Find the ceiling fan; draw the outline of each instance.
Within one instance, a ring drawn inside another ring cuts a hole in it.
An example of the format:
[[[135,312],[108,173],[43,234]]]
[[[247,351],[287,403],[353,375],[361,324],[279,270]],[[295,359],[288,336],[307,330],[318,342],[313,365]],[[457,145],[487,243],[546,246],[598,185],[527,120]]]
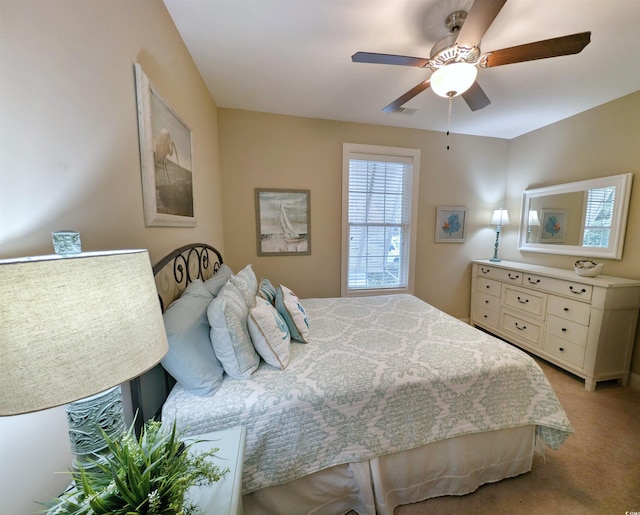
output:
[[[446,18],[445,25],[451,34],[434,45],[428,58],[364,52],[356,52],[351,61],[361,63],[388,64],[428,68],[433,71],[431,76],[382,109],[385,113],[399,111],[403,105],[420,93],[430,87],[440,96],[451,99],[460,94],[472,111],[482,109],[491,103],[489,99],[476,80],[478,67],[488,68],[510,64],[579,53],[589,44],[591,32],[584,32],[535,42],[484,53],[480,51],[480,41],[507,0],[475,0],[469,12],[461,10],[452,13]]]

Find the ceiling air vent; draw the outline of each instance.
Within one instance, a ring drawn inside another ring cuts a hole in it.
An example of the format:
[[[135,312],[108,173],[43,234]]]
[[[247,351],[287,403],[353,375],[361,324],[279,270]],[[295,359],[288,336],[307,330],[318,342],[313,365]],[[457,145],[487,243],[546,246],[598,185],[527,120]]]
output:
[[[398,114],[407,115],[407,116],[414,115],[418,110],[417,108],[399,107],[387,112]]]

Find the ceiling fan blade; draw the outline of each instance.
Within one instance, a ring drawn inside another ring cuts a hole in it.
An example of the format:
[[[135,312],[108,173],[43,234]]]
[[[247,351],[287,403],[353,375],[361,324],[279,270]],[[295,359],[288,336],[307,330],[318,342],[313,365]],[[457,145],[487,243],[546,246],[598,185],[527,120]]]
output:
[[[589,44],[591,32],[584,32],[576,34],[520,45],[499,50],[488,53],[486,61],[486,67],[493,67],[515,63],[560,56],[576,54],[580,52]]]
[[[387,54],[363,52],[357,52],[352,57],[352,62],[380,64],[400,65],[418,67],[424,68],[430,60],[424,58]]]
[[[482,109],[487,106],[491,103],[490,99],[487,96],[476,80],[467,91],[462,94],[463,98],[469,107],[472,111],[476,111]]]
[[[383,112],[393,112],[399,109],[400,107],[420,93],[430,87],[430,83],[428,79],[419,84],[391,103],[382,109]]]
[[[464,22],[456,39],[457,46],[471,48],[479,45],[482,38],[492,23],[507,0],[475,0]]]

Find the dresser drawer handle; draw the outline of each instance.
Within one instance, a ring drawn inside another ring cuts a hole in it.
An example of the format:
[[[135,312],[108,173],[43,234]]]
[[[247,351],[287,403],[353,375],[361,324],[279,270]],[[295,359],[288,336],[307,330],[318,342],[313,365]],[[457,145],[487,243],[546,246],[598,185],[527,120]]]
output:
[[[525,331],[527,327],[525,326],[519,326],[518,323],[519,322],[515,322],[515,327],[519,330],[523,331],[524,329]]]
[[[485,314],[484,316],[483,314],[483,318],[487,319],[488,317],[489,316]]]
[[[485,274],[490,273],[490,269],[482,267],[480,268],[482,269],[480,269],[483,274]]]
[[[484,304],[489,304],[490,301],[488,300],[483,301],[486,303]]]
[[[564,312],[568,312],[569,310],[569,308],[568,307],[564,307],[563,310]]]
[[[579,294],[586,293],[586,289],[582,288],[580,291],[574,290],[572,284],[569,288],[571,292],[575,294]]]
[[[511,273],[508,274],[509,279],[514,280],[520,279],[519,278],[519,274],[517,274],[514,276],[511,275]]]
[[[535,281],[533,280],[529,277],[527,279],[530,284],[538,284],[540,283],[540,279],[536,279]]]
[[[559,347],[559,351],[564,352],[565,349],[563,347]]]
[[[561,328],[562,333],[563,332],[566,332],[568,330],[565,328]]]
[[[529,299],[522,300],[521,297],[518,296],[517,298],[518,302],[522,304],[526,304],[529,303]]]
[[[489,289],[490,289],[491,286],[490,285],[486,285],[486,288]]]

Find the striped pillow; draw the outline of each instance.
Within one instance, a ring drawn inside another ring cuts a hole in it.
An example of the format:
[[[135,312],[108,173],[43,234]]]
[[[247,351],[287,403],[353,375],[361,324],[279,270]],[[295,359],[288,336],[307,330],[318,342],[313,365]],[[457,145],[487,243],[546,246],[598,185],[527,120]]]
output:
[[[291,335],[291,339],[303,343],[307,343],[309,335],[309,325],[307,315],[297,296],[291,290],[281,284],[276,291],[275,307],[282,316],[287,324]]]
[[[272,305],[275,305],[276,289],[271,282],[267,279],[262,279],[259,286],[258,292],[261,297],[267,301]]]

